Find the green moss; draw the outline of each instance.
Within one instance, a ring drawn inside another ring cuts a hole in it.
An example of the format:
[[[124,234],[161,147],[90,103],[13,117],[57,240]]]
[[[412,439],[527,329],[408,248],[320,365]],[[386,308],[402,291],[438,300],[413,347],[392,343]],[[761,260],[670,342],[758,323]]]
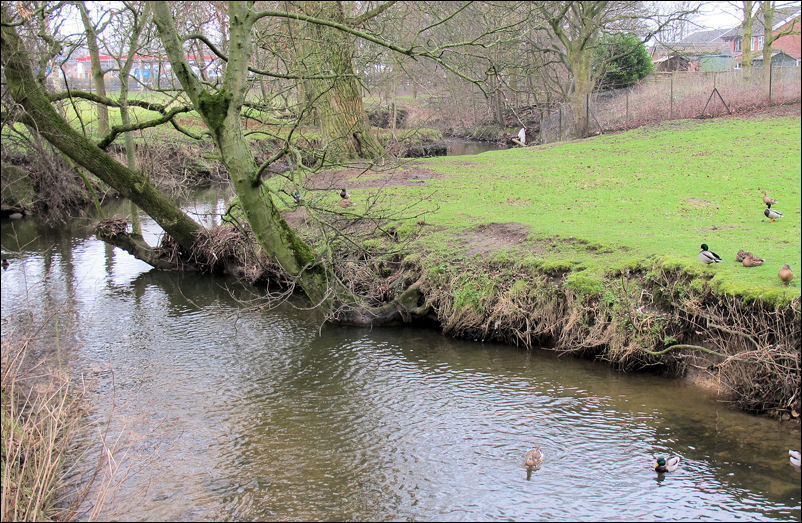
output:
[[[598,296],[602,294],[605,289],[603,282],[597,277],[587,274],[587,270],[569,273],[563,284],[564,287],[572,291],[576,294],[582,296]]]
[[[510,288],[508,292],[509,296],[515,298],[522,297],[527,295],[531,286],[531,282],[521,279],[517,279]]]
[[[455,285],[454,294],[454,309],[459,310],[469,307],[475,312],[483,314],[485,309],[485,304],[491,300],[495,292],[495,286],[491,280],[486,276],[482,275],[477,278],[475,275],[467,275],[459,278]]]
[[[199,96],[198,101],[200,109],[203,113],[211,128],[216,130],[222,127],[224,120],[227,115],[229,106],[231,101],[232,95],[229,91],[223,89],[213,94],[203,90]]]

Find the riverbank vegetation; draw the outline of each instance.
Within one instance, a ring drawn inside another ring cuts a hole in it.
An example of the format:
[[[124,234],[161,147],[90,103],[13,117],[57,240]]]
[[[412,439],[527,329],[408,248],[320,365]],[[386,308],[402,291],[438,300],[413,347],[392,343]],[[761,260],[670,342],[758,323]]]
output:
[[[73,432],[79,422],[82,396],[70,379],[66,371],[55,369],[53,365],[29,361],[28,341],[4,332],[2,343],[2,470],[2,508],[0,512],[3,521],[48,521],[70,517],[57,495],[57,487],[62,486],[66,467],[65,458],[71,444]]]

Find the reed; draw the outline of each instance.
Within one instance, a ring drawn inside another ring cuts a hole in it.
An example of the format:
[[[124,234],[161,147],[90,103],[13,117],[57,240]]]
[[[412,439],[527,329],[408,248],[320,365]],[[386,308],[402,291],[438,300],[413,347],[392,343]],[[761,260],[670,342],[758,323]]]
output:
[[[2,497],[0,515],[3,521],[35,521],[68,519],[69,515],[58,504],[57,491],[64,465],[64,456],[69,447],[71,436],[79,420],[80,402],[84,391],[74,389],[65,371],[49,369],[41,363],[28,363],[29,340],[5,335],[2,341]]]

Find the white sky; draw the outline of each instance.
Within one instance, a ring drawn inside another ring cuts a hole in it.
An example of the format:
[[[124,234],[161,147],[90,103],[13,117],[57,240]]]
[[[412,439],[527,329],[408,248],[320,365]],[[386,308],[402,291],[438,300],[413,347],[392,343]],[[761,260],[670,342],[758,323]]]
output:
[[[702,8],[702,12],[706,13],[698,18],[695,22],[709,29],[728,28],[740,24],[740,17],[738,14],[738,8],[728,1],[714,1]]]

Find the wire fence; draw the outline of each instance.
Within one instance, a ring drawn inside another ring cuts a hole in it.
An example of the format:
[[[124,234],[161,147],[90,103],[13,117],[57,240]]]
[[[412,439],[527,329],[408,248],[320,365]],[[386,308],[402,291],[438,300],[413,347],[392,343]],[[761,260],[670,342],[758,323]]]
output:
[[[588,96],[585,116],[588,120],[588,135],[629,129],[665,120],[708,117],[746,112],[771,106],[799,102],[802,98],[802,81],[799,67],[785,67],[773,66],[769,86],[765,86],[762,68],[754,68],[750,71],[736,70],[721,72],[687,72],[655,73],[634,87],[594,92]],[[541,143],[549,143],[579,137],[575,125],[575,117],[570,104],[564,103],[541,119],[540,132]]]

